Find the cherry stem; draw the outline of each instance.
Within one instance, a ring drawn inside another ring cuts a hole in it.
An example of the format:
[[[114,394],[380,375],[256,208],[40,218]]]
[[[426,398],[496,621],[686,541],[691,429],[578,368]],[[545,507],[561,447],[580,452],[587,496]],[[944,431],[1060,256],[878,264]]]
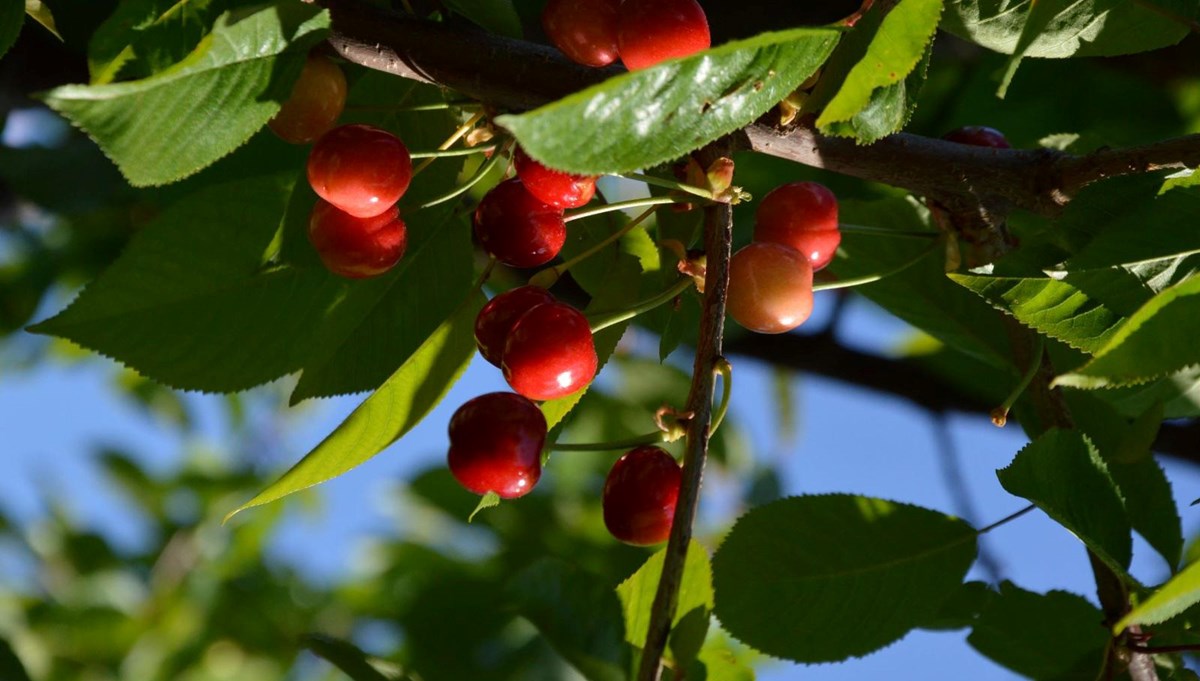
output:
[[[602,250],[609,245],[618,240],[652,215],[658,206],[652,206],[630,221],[626,225],[586,251],[562,263],[540,271],[529,280],[529,284],[548,289],[566,272],[571,268]]]
[[[976,535],[982,535],[1000,527],[1034,510],[1036,506],[1031,504],[1018,511],[976,531]]]
[[[813,290],[817,291],[841,289],[872,283],[900,273],[924,259],[928,255],[937,249],[941,241],[935,241],[913,258],[898,266],[884,272],[847,279],[814,283]]]
[[[493,151],[497,148],[497,145],[483,145],[474,147],[458,149],[452,149],[428,151],[418,151],[410,152],[410,158],[417,159],[431,159],[436,158],[468,156]]]
[[[504,158],[508,148],[511,144],[511,140],[500,145],[500,149],[494,153],[492,157],[482,164],[473,176],[464,183],[447,193],[437,197],[417,206],[416,210],[425,209],[456,198],[467,192],[487,176]]]
[[[593,216],[615,211],[646,206],[660,206],[681,203],[677,200],[669,197],[648,197],[601,205],[593,208],[585,209],[564,216],[564,223]]]
[[[440,150],[447,150],[470,131],[483,117],[484,113],[481,111],[475,113],[442,143],[438,148]],[[414,169],[412,175],[415,176],[428,167],[435,159],[431,157],[426,159]]]
[[[651,433],[624,439],[598,443],[556,443],[546,448],[555,451],[575,451],[579,452],[596,451],[608,451],[625,450],[640,446],[674,441],[669,433],[661,430],[657,430]]]
[[[939,232],[928,230],[901,230],[870,226],[841,223],[839,226],[839,230],[844,233],[868,234],[872,235],[889,236],[907,238],[936,239],[940,236]]]
[[[727,413],[732,393],[732,365],[726,358],[720,357],[715,361],[714,372],[722,378],[722,397],[713,418],[709,433],[710,437],[717,432]]]
[[[626,309],[604,313],[595,313],[590,320],[590,327],[593,334],[614,325],[633,318],[672,300],[694,285],[694,280],[690,277],[682,277],[669,288],[650,298],[640,302]]]
[[[1001,405],[991,410],[990,415],[992,423],[998,427],[1005,427],[1009,411],[1020,396],[1028,387],[1037,373],[1041,365],[1045,342],[1041,335],[1037,335],[1034,351],[1030,358],[1030,363],[1018,384],[1014,389],[1005,399]]]
[[[472,286],[472,292],[480,291],[490,278],[491,275],[497,263],[497,258],[494,256],[490,256],[484,268]]]
[[[403,106],[347,106],[344,110],[348,112],[393,112],[397,113],[418,112],[447,110],[453,108],[480,108],[482,104],[473,100],[458,100],[444,102]]]
[[[683,183],[671,180],[642,174],[632,173],[623,175],[625,178],[642,182],[646,184],[679,191],[703,198],[711,201],[716,199],[711,191]]]

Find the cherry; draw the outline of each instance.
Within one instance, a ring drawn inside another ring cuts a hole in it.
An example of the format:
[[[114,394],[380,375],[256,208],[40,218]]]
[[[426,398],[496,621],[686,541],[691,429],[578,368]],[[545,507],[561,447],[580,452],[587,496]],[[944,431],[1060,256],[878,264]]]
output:
[[[798,251],[789,247],[769,242],[754,242],[733,254],[730,264],[730,278],[727,301],[728,313],[742,326],[752,331],[771,334],[782,333],[797,327],[810,316],[813,304],[813,270],[809,260]]]
[[[516,394],[505,392],[493,392],[473,398],[461,406],[450,419],[448,463],[451,473],[466,489],[477,494],[493,491],[503,498],[516,498],[529,493],[539,480],[541,472],[541,455],[547,431],[547,423],[540,409],[528,399]]]
[[[307,162],[307,175],[313,190],[322,198],[348,213],[358,217],[371,217],[386,211],[395,204],[406,191],[412,178],[412,164],[407,148],[396,136],[384,130],[366,125],[345,125],[334,129],[323,135],[314,146]]]
[[[474,220],[474,231],[483,248],[502,262],[513,267],[529,268],[544,264],[556,257],[566,240],[566,230],[562,209],[548,205],[528,192],[519,178],[513,178],[500,183],[485,195],[476,210]]]
[[[514,156],[517,175],[528,192],[546,204],[562,209],[582,207],[594,197],[596,177],[571,174],[550,169],[531,158],[522,150],[518,148]]]
[[[518,393],[533,400],[549,400],[572,394],[589,383],[595,375],[598,367],[598,358],[588,321],[579,311],[564,303],[552,302],[533,307],[516,321],[508,337],[502,356],[501,368],[508,383]]]
[[[766,195],[757,208],[754,241],[778,243],[796,249],[808,257],[814,270],[822,269],[831,261],[841,240],[838,219],[838,204],[835,196],[827,187],[815,182],[795,182],[779,186]]]
[[[614,537],[625,543],[641,546],[656,544],[664,541],[669,537],[681,484],[682,473],[679,465],[667,452],[658,447],[646,445],[631,450],[615,462],[606,479],[603,491],[602,506],[605,525]]]
[[[554,296],[545,289],[537,286],[528,285],[509,290],[494,297],[480,310],[475,323],[475,339],[482,356],[493,365],[500,366],[502,354],[508,337],[517,320],[535,306],[556,301]]]
[[[984,126],[966,126],[950,132],[943,136],[945,140],[963,144],[1003,149],[1010,148],[1010,144],[1002,133],[996,129]]]
[[[406,227],[394,205],[380,215],[367,218],[359,218],[344,212],[324,200],[318,200],[311,214],[308,233],[310,240],[325,266],[334,273],[349,278],[364,278],[382,274],[395,265],[403,256],[407,245]]]
[[[286,142],[297,144],[310,142],[324,134],[332,128],[343,111],[347,94],[347,83],[341,68],[322,55],[310,54],[288,98],[282,105],[280,111],[267,123],[271,130]]]
[[[623,64],[631,71],[646,68],[666,60],[688,56],[709,48],[711,41],[708,23],[704,11],[695,0],[625,0],[620,6],[618,20],[618,48]]]
[[[603,67],[612,63],[618,58],[617,37],[617,12],[622,0],[549,0],[545,6],[541,16],[542,25],[548,37],[568,58],[577,63],[594,67]]]

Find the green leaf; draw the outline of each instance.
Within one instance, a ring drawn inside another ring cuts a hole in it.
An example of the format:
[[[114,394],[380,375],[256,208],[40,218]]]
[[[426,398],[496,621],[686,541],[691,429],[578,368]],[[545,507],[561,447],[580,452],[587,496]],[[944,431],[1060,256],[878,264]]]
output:
[[[6,640],[0,638],[0,677],[8,681],[31,681],[22,663]]]
[[[862,57],[844,78],[837,93],[825,106],[816,123],[821,130],[828,133],[833,124],[849,121],[870,105],[874,91],[899,86],[923,59],[935,33],[942,10],[942,0],[901,0],[884,16],[872,36],[866,25],[857,27],[851,35],[870,35],[870,41]],[[874,17],[869,14],[864,20],[864,25]]]
[[[1063,58],[1075,56],[1111,56],[1151,50],[1174,44],[1187,35],[1188,27],[1145,6],[1154,2],[1131,2],[1127,0],[1015,0],[1011,2],[996,0],[947,0],[942,29],[1001,53],[1043,58]],[[1195,18],[1195,5],[1191,2],[1190,17]]]
[[[515,9],[512,0],[447,0],[446,4],[449,8],[465,17],[486,30],[513,38],[521,38],[523,34],[520,18]]]
[[[62,42],[63,36],[58,31],[55,20],[50,8],[41,0],[25,0],[25,13],[41,25]]]
[[[1181,613],[1188,608],[1200,601],[1200,562],[1194,562],[1159,588],[1148,598],[1135,607],[1113,627],[1113,631],[1118,634],[1127,627],[1133,625],[1149,625],[1161,623]]]
[[[1163,179],[1157,173],[1108,180],[1085,187],[1064,212],[1060,227],[1073,235],[1073,241],[1083,242],[1064,267],[1067,272],[1139,263],[1200,252],[1200,235],[1188,226],[1200,218],[1200,187],[1179,187],[1160,194]]]
[[[1094,353],[1115,333],[1123,318],[1067,281],[1047,278],[1013,278],[950,273],[951,280],[979,295],[998,309],[1009,314],[1027,326],[1085,352]]]
[[[480,497],[479,501],[468,517],[468,523],[473,522],[474,517],[483,510],[499,506],[501,502],[501,498],[498,493],[490,490]]]
[[[649,167],[681,156],[749,123],[778,103],[818,68],[834,48],[839,33],[830,29],[804,28],[758,35],[746,40],[731,42],[692,56],[622,75],[524,114],[499,116],[497,123],[509,130],[532,157],[553,167],[580,173],[620,173]]]
[[[228,514],[225,521],[242,510],[267,503],[341,475],[371,458],[400,438],[425,417],[440,401],[465,370],[475,353],[474,320],[483,304],[481,296],[472,294],[420,347],[386,382],[360,405],[328,436],[293,467],[252,499]]]
[[[315,654],[328,661],[354,681],[398,681],[399,677],[385,674],[372,665],[370,657],[360,649],[347,641],[320,634],[308,634],[303,639],[303,645]]]
[[[750,646],[774,656],[807,663],[836,661],[866,654],[887,645],[930,618],[957,591],[976,554],[976,531],[961,520],[924,508],[880,499],[847,495],[824,495],[788,498],[756,508],[740,518],[716,554],[713,563],[717,617],[730,633]]]
[[[648,633],[651,608],[661,574],[666,552],[665,548],[655,553],[631,576],[615,590],[623,606],[626,641],[639,649],[644,647]],[[711,611],[715,602],[712,583],[712,569],[707,551],[700,543],[694,540],[689,544],[681,580],[676,614],[672,622],[673,627],[695,610]]]
[[[1138,384],[1179,371],[1200,363],[1200,346],[1194,341],[1200,333],[1200,276],[1194,276],[1161,292],[1138,310],[1095,352],[1095,357],[1078,369],[1055,378],[1053,384],[1084,388],[1092,388]]]
[[[241,146],[277,112],[301,69],[309,46],[323,38],[329,25],[328,14],[303,3],[286,3],[247,13],[221,15],[211,33],[186,59],[167,70],[142,80],[97,86],[66,85],[45,93],[46,103],[89,134],[135,186],[160,185],[191,175]]]
[[[557,651],[590,681],[622,681],[629,664],[630,650],[626,643],[620,604],[612,590],[597,577],[557,559],[543,558],[519,573],[508,586],[505,593],[516,603],[517,611],[535,625]]]
[[[1001,665],[1031,679],[1050,681],[1095,681],[1104,660],[1108,636],[1103,625],[1104,615],[1096,607],[1080,596],[1060,591],[1052,591],[1043,595],[1024,590],[1006,581],[1000,585],[1000,591],[980,614],[967,640],[977,651]]]
[[[902,81],[874,90],[868,103],[847,121],[830,123],[824,130],[827,134],[839,136],[850,136],[865,144],[869,144],[904,128],[915,112],[920,91],[926,80],[928,65],[934,48],[931,41],[921,61]]]
[[[986,582],[970,581],[961,585],[933,616],[919,625],[921,629],[949,631],[972,627],[979,615],[997,595]]]
[[[24,7],[21,0],[0,0],[0,58],[14,45],[20,33],[24,16]]]
[[[113,82],[126,66],[137,59],[145,63],[137,75],[147,76],[171,66],[184,58],[200,41],[210,28],[217,12],[227,7],[228,3],[211,0],[123,0],[109,18],[96,29],[88,43],[88,67],[92,86]]]
[[[1107,467],[1092,443],[1076,430],[1051,429],[1023,448],[1008,466],[996,472],[1005,491],[1030,501],[1071,532],[1118,574],[1125,575],[1132,556],[1131,527],[1120,496]]]

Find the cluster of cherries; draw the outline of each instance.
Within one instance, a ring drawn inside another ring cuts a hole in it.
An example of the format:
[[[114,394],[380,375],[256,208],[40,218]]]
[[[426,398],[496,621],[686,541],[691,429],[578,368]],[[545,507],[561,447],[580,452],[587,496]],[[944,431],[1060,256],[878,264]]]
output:
[[[665,60],[684,57],[709,48],[712,42],[705,12],[695,0],[548,0],[542,15],[542,25],[548,37],[572,61],[592,67],[607,67],[619,58],[629,71],[647,68]]]
[[[728,313],[743,327],[760,333],[777,334],[794,329],[808,319],[813,309],[813,274],[831,261],[841,240],[836,196],[827,188],[816,182],[793,182],[776,188],[767,194],[757,208],[753,242],[734,254],[730,262],[730,280],[727,301]]]

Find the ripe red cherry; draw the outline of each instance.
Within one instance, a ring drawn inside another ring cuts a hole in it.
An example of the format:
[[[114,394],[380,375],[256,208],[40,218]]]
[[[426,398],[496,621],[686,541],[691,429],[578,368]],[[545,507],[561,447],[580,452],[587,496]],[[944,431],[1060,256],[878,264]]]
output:
[[[553,302],[536,306],[520,317],[512,328],[504,348],[501,366],[506,380],[515,391],[533,400],[551,400],[571,394],[587,385],[595,375],[598,367],[598,359],[592,334],[587,319],[577,310],[563,303]]]
[[[588,203],[594,197],[596,177],[571,174],[550,169],[531,158],[518,147],[514,159],[517,175],[528,192],[546,204],[563,209],[580,207]]]
[[[1003,149],[1010,148],[1010,144],[1002,133],[996,129],[984,126],[966,126],[950,132],[943,136],[945,140],[963,144]]]
[[[288,98],[282,105],[280,111],[267,123],[271,130],[283,140],[293,144],[307,143],[321,136],[332,128],[343,111],[347,93],[347,83],[341,68],[322,55],[313,54],[308,56],[305,65]]]
[[[518,319],[535,306],[556,301],[554,296],[541,287],[528,285],[509,290],[494,297],[482,308],[475,321],[475,339],[482,356],[493,365],[500,366],[505,344],[512,329]]]
[[[615,463],[607,476],[602,497],[603,516],[607,528],[614,537],[625,543],[642,546],[660,543],[668,538],[672,525],[682,477],[681,469],[673,457],[662,449],[654,446],[642,446],[628,452]]]
[[[734,253],[730,263],[730,277],[727,306],[730,315],[741,325],[749,330],[769,334],[782,333],[797,327],[810,316],[813,304],[813,270],[809,261],[804,255],[792,248],[769,242],[755,242]]]
[[[539,480],[541,471],[541,455],[548,426],[540,409],[529,400],[513,393],[494,392],[471,399],[456,411],[449,423],[450,448],[448,454],[448,468],[461,485],[478,495],[493,491],[503,498],[517,498],[530,492]]]
[[[778,243],[793,248],[808,257],[814,270],[822,269],[831,261],[841,240],[838,221],[838,204],[835,196],[827,187],[815,182],[795,182],[779,186],[766,195],[757,208],[754,241]]]
[[[541,18],[544,30],[555,46],[574,62],[593,67],[603,67],[612,63],[618,58],[617,37],[617,12],[622,0],[549,0],[545,6]]]
[[[711,40],[708,23],[704,11],[695,0],[625,0],[620,6],[618,18],[618,48],[623,64],[631,71],[646,68],[669,59],[684,57],[710,48]]]
[[[556,257],[566,240],[566,230],[562,209],[551,206],[536,198],[526,190],[519,178],[513,178],[497,184],[481,201],[475,212],[474,225],[475,233],[485,251],[495,256],[502,262],[514,267],[528,268],[544,264]]]
[[[308,235],[323,263],[333,273],[350,278],[364,278],[382,274],[395,265],[403,256],[407,245],[406,227],[395,205],[376,217],[360,218],[341,211],[326,201],[318,200],[310,216]]]
[[[321,137],[313,147],[307,163],[307,175],[313,190],[322,198],[346,212],[358,217],[370,217],[384,212],[394,205],[406,191],[412,178],[412,164],[407,148],[398,138],[385,130],[365,125],[347,125],[333,129]]]

